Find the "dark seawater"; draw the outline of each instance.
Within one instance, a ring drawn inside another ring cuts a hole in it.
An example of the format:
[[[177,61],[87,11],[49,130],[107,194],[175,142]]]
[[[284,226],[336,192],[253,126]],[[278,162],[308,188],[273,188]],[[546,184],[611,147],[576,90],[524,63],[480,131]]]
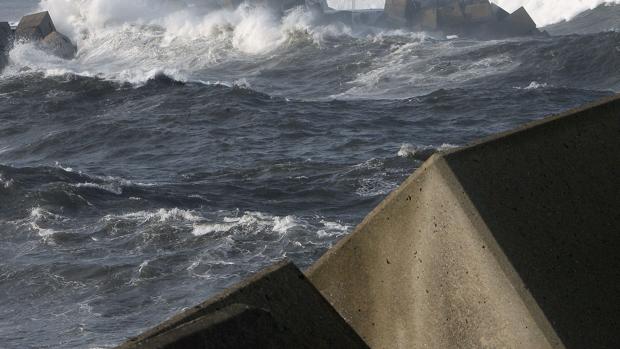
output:
[[[18,45],[11,53],[12,63],[0,77],[0,348],[89,348],[113,346],[276,261],[287,257],[304,269],[362,220],[381,200],[435,151],[458,145],[605,97],[620,89],[620,33],[614,31],[543,38],[494,41],[449,40],[403,31],[384,32],[373,28],[317,27],[309,20],[291,25],[258,13],[236,14],[228,25],[196,18],[190,28],[177,25],[175,32],[164,30],[153,13],[148,22],[110,16],[100,23],[91,17],[88,23],[56,23],[80,43],[80,55],[71,63],[58,60],[28,45]],[[106,29],[102,35],[88,34],[97,24]]]

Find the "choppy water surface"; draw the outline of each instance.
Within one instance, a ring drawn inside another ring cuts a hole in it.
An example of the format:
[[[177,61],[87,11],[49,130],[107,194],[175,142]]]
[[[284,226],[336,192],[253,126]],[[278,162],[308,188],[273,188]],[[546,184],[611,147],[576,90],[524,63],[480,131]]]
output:
[[[63,62],[28,45],[18,45],[10,52],[11,64],[0,77],[0,301],[0,348],[81,348],[110,347],[284,257],[305,268],[350,231],[368,212],[436,150],[459,145],[611,94],[620,89],[620,32],[583,30],[588,20],[611,24],[618,11],[601,11],[579,18],[578,34],[571,34],[570,22],[561,25],[563,36],[482,42],[462,39],[449,40],[420,33],[317,24],[312,15],[296,9],[281,20],[266,10],[243,7],[236,11],[215,11],[203,5],[186,6],[183,1],[44,1],[41,5],[52,10],[56,25],[80,45],[77,59]],[[0,4],[0,15],[14,9],[37,3],[12,1]]]

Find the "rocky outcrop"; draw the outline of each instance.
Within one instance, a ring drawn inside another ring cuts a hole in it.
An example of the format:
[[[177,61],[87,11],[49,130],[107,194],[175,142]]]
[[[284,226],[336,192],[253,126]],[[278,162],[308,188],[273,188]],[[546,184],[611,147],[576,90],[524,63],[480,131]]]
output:
[[[77,52],[77,47],[73,44],[69,38],[57,31],[48,12],[43,12],[24,16],[20,21],[15,32],[15,40],[19,42],[33,42],[39,45],[40,48],[52,54],[65,59],[70,59],[74,57]]]

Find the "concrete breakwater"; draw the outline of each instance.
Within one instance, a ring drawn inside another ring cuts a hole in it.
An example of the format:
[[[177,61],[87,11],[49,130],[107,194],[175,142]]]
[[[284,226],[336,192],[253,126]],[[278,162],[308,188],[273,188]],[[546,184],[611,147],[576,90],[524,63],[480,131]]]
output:
[[[324,255],[304,276],[290,264],[279,264],[232,289],[169,320],[122,345],[120,348],[181,348],[190,343],[196,348],[226,348],[250,346],[244,340],[272,347],[346,348],[469,348],[492,347],[521,348],[619,348],[620,336],[617,331],[620,312],[620,259],[616,257],[620,246],[620,96],[539,121],[466,147],[434,155],[380,205],[353,232]]]
[[[7,22],[0,22],[0,73],[8,62],[8,54],[15,42],[34,42],[42,49],[49,53],[64,59],[70,59],[74,58],[77,52],[77,48],[68,37],[57,31],[49,13],[47,11],[24,16],[20,21],[16,29],[14,31]]]

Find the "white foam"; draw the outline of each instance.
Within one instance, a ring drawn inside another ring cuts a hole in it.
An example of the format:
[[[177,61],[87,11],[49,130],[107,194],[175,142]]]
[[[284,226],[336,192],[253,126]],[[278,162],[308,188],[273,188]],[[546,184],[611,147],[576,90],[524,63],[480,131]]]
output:
[[[194,211],[179,209],[178,208],[168,209],[161,208],[153,211],[141,211],[123,214],[121,215],[107,215],[102,219],[108,221],[121,219],[122,220],[134,220],[142,223],[146,223],[150,221],[161,222],[175,221],[195,222],[205,219]]]
[[[121,195],[123,192],[123,188],[119,185],[115,183],[104,184],[100,184],[88,182],[84,182],[86,183],[79,183],[74,185],[75,187],[82,188],[93,188],[109,192],[117,195]]]
[[[413,145],[409,143],[404,143],[406,144],[402,144],[397,154],[400,157],[410,157],[414,156],[417,152],[418,148]]]
[[[287,43],[298,35],[304,35],[320,41],[323,36],[342,30],[342,26],[311,27],[314,16],[301,8],[291,10],[282,18],[273,14],[271,10],[261,7],[242,5],[235,10],[223,9],[212,10],[204,6],[190,6],[183,0],[42,0],[39,6],[41,10],[49,10],[58,29],[69,36],[78,46],[78,55],[74,60],[66,61],[45,53],[32,44],[18,44],[10,53],[10,66],[5,70],[4,75],[19,75],[29,70],[43,73],[48,76],[56,76],[68,73],[117,81],[128,82],[139,85],[158,75],[164,74],[178,81],[202,81],[200,74],[206,69],[223,61],[266,54]]]
[[[14,182],[14,180],[10,178],[5,178],[3,174],[1,172],[0,174],[0,187],[5,188],[3,189],[8,189],[13,186]]]
[[[548,84],[546,83],[540,83],[536,81],[532,81],[528,86],[522,88],[518,87],[517,88],[517,89],[530,90],[534,90],[548,87]]]
[[[31,209],[31,210],[28,218],[23,222],[28,224],[32,230],[36,231],[39,236],[45,241],[51,236],[58,232],[53,229],[49,228],[42,228],[39,224],[43,221],[47,220],[58,221],[62,221],[66,220],[66,218],[48,211],[40,207],[35,207]]]
[[[259,212],[245,212],[242,216],[236,217],[225,217],[221,218],[221,222],[214,222],[195,224],[191,233],[196,236],[200,236],[213,233],[230,232],[236,229],[241,233],[246,234],[261,231],[265,231],[280,234],[284,234],[296,227],[303,227],[308,224],[293,216],[275,216]]]

